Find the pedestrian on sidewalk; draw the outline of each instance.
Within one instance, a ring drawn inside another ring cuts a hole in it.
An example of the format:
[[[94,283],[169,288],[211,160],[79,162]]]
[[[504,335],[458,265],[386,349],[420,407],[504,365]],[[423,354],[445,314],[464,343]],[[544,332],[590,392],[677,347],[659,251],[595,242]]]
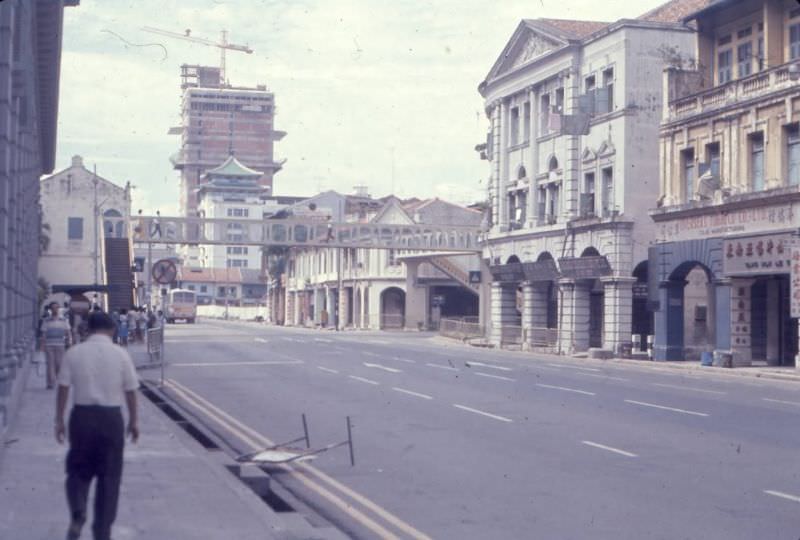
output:
[[[124,400],[128,410],[127,432],[133,443],[137,442],[139,436],[136,391],[139,384],[133,363],[127,351],[113,344],[114,322],[105,312],[92,312],[88,317],[89,339],[67,351],[59,374],[55,424],[55,435],[59,445],[64,442],[66,432],[64,415],[71,387],[73,391],[73,405],[69,419],[69,448],[66,461],[66,493],[71,519],[66,540],[77,540],[87,517],[87,502],[91,481],[96,478],[93,528],[94,540],[110,540],[111,528],[116,516],[122,470],[125,433],[122,406]]]
[[[43,320],[41,324],[41,331],[40,346],[45,354],[47,367],[46,384],[48,389],[52,388],[60,369],[66,348],[72,344],[72,337],[71,330],[67,321],[63,318],[59,316],[60,305],[56,302],[52,302],[49,306],[49,313]]]
[[[119,317],[119,321],[117,331],[118,340],[118,344],[126,348],[128,344],[129,333],[130,329],[130,318],[126,309],[121,309]]]

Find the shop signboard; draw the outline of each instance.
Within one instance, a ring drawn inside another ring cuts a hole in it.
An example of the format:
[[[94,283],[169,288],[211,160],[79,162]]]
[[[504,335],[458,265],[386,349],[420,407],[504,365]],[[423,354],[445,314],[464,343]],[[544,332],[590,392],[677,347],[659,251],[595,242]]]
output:
[[[792,247],[791,250],[790,295],[790,315],[792,318],[796,318],[800,317],[800,247]]]
[[[728,239],[723,242],[723,274],[727,276],[740,276],[774,274],[785,274],[790,272],[790,264],[791,250],[794,240],[790,233]]]
[[[727,210],[723,208],[704,210],[702,214],[669,219],[664,216],[654,215],[658,231],[657,236],[661,242],[668,242],[760,232],[768,233],[772,231],[796,227],[800,221],[800,214],[792,203],[784,203],[754,208],[744,208]]]
[[[525,275],[525,280],[533,282],[547,282],[557,280],[560,276],[554,259],[548,259],[539,261],[527,263],[522,263],[523,271]]]
[[[606,256],[585,256],[574,258],[559,258],[559,265],[562,277],[574,279],[595,279],[609,275],[613,272]]]
[[[520,282],[525,280],[525,276],[523,270],[522,263],[509,263],[504,265],[495,265],[490,267],[490,271],[493,281],[503,283]]]

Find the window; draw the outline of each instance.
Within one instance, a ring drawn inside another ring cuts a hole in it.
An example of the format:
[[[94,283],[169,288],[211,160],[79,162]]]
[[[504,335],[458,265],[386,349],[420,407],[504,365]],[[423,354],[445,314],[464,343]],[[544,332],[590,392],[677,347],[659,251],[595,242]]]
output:
[[[227,208],[227,217],[249,217],[249,209],[245,208]]]
[[[751,165],[752,191],[759,191],[764,189],[764,141],[763,132],[755,133],[750,136],[750,144],[751,156],[750,161]]]
[[[540,222],[545,220],[546,211],[547,193],[547,189],[541,186],[538,190],[538,214]]]
[[[68,240],[83,240],[83,218],[79,217],[68,217]]]
[[[519,107],[513,107],[510,111],[510,145],[513,146],[519,144]]]
[[[248,265],[248,261],[245,259],[227,259],[226,263],[228,268],[246,268]]]
[[[581,207],[580,212],[582,216],[589,216],[594,215],[595,207],[595,174],[593,172],[584,174],[584,190],[581,196]]]
[[[752,35],[752,27],[750,26],[745,28],[738,31],[737,34],[737,38],[741,40],[742,39],[746,38]]]
[[[718,84],[724,84],[732,80],[732,50],[729,49],[724,51],[719,52],[717,57],[718,67],[717,71],[718,79]]]
[[[695,166],[694,149],[685,149],[681,154],[683,165],[684,195],[684,201],[687,202],[693,200],[696,187],[695,184]]]
[[[723,46],[731,43],[732,41],[732,35],[728,34],[719,38],[717,42],[719,46]]]
[[[523,109],[523,121],[524,131],[522,139],[525,142],[529,141],[530,137],[531,125],[531,107],[530,102],[525,102]]]
[[[240,223],[227,223],[227,241],[232,242],[241,242],[245,239],[242,233],[243,228]]]
[[[753,56],[752,51],[752,42],[741,43],[737,48],[737,66],[738,74],[739,78],[749,76],[752,72],[752,60]]]
[[[794,24],[789,27],[789,35],[790,57],[791,61],[800,58],[800,24]]]
[[[225,297],[226,295],[226,288],[224,287],[218,287],[217,290],[217,296],[220,297]]]
[[[201,285],[200,288],[200,292],[203,293],[207,293],[207,286],[205,285]]]
[[[195,290],[195,286],[193,285],[187,285],[187,290],[195,291],[193,290]]]
[[[541,125],[541,131],[544,135],[549,132],[548,125],[549,125],[550,105],[550,94],[546,94],[541,96],[541,107],[540,111]]]
[[[800,185],[800,129],[797,123],[786,128],[787,152],[787,175],[788,185],[795,186]]]
[[[614,104],[613,87],[614,75],[613,68],[610,68],[603,71],[603,85],[607,92],[607,111],[610,112],[614,110]]]
[[[558,88],[555,92],[555,104],[556,112],[560,114],[564,114],[564,88]]]
[[[559,186],[554,185],[549,188],[550,190],[549,206],[548,211],[548,223],[555,223],[557,218],[557,214],[559,207]]]
[[[584,83],[585,81],[585,93],[588,93],[595,89],[596,85],[596,80],[594,75],[588,77],[586,77]]]
[[[719,143],[713,143],[706,145],[706,163],[712,177],[716,179],[720,179],[720,147]]]
[[[391,249],[389,250],[388,251],[387,258],[387,262],[388,266],[397,266],[398,264],[397,260],[396,259],[396,250],[392,249]]]
[[[609,216],[614,208],[615,204],[613,190],[613,171],[611,167],[602,169],[602,176],[603,216]]]
[[[758,38],[757,45],[758,50],[757,51],[757,61],[758,65],[757,67],[758,71],[762,71],[765,69],[766,65],[765,59],[764,40],[763,36]]]

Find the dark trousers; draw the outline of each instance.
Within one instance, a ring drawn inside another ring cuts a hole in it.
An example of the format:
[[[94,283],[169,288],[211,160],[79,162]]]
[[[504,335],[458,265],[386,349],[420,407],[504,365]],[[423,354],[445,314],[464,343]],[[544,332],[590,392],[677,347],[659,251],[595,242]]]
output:
[[[93,478],[97,479],[95,490],[93,532],[95,540],[109,540],[112,525],[116,516],[119,491],[122,471],[124,439],[124,422],[120,407],[85,406],[75,405],[71,412],[68,426],[70,447],[67,455],[66,466],[66,495],[73,523],[85,523],[87,514],[87,502],[90,485]]]

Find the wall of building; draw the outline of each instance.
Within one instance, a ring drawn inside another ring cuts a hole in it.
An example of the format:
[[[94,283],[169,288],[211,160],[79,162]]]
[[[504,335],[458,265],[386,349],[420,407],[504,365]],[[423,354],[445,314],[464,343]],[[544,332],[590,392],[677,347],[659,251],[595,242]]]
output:
[[[114,230],[115,237],[120,232],[127,236],[127,221],[130,216],[130,190],[99,177],[85,167],[83,160],[80,156],[74,156],[70,167],[41,180],[40,202],[42,209],[42,221],[50,226],[49,236],[50,240],[48,249],[40,258],[39,275],[53,285],[85,285],[106,283],[104,263],[102,256],[102,244],[108,224],[103,221],[103,213],[110,211],[120,214],[125,219],[124,231]],[[69,219],[81,219],[80,238],[70,238]],[[95,204],[99,214],[95,223]]]

